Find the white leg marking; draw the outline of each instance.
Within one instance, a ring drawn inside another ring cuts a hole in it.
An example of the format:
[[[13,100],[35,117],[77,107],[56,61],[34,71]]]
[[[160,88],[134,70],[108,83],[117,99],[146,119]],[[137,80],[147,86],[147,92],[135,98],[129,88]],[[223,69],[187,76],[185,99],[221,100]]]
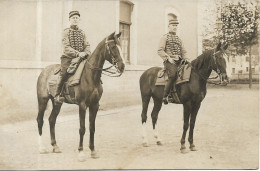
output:
[[[146,130],[146,123],[143,123],[142,126],[142,134],[143,142],[143,146],[147,147],[148,145],[147,135]]]
[[[86,156],[83,151],[83,150],[79,152],[78,157],[78,161],[83,162],[86,160]]]
[[[159,136],[158,130],[155,128],[153,131],[155,139],[156,139],[156,143],[159,145],[162,145],[162,141],[160,137]]]
[[[39,135],[38,139],[39,151],[41,154],[47,153],[47,151],[43,144],[43,137]]]

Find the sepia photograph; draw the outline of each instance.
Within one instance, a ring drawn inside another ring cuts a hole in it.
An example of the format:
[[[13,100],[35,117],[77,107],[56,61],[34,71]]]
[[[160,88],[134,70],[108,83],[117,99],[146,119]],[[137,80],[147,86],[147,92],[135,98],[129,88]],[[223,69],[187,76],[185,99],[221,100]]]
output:
[[[0,170],[126,170],[133,169],[160,170],[237,169],[259,169],[259,68],[260,0],[0,0],[0,151]]]

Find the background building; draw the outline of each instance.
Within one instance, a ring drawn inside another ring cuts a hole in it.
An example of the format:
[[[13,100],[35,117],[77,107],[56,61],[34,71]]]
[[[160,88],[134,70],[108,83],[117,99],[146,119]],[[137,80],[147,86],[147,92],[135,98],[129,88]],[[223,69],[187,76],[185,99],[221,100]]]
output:
[[[131,0],[127,1],[121,1],[117,0],[109,1],[96,1],[92,0],[84,1],[66,1],[28,0],[18,1],[0,0],[1,29],[0,36],[0,97],[4,102],[0,108],[12,107],[14,104],[22,109],[24,105],[37,107],[36,86],[37,78],[43,68],[50,64],[59,63],[62,52],[61,40],[62,38],[62,31],[69,26],[68,14],[72,10],[78,10],[81,15],[81,22],[80,27],[85,31],[92,50],[92,52],[100,41],[113,32],[122,32],[121,42],[124,55],[127,62],[126,72],[119,78],[102,77],[104,89],[101,106],[113,106],[122,105],[122,98],[127,99],[127,103],[140,103],[135,99],[140,98],[139,91],[139,78],[144,70],[152,66],[162,66],[162,60],[157,54],[157,49],[160,38],[163,34],[167,33],[168,21],[172,15],[176,15],[180,23],[178,30],[178,34],[181,38],[186,49],[189,58],[193,59],[198,56],[197,37],[197,1],[185,0],[164,0],[158,1],[154,0],[144,1]]]

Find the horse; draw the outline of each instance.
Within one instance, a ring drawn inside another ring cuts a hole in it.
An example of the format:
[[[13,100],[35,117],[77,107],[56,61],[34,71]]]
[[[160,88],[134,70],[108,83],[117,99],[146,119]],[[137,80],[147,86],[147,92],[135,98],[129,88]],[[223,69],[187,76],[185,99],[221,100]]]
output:
[[[85,132],[85,121],[86,111],[89,106],[89,130],[90,134],[89,139],[89,147],[91,151],[91,158],[97,158],[98,156],[95,151],[94,144],[95,122],[96,116],[99,109],[99,102],[101,98],[103,90],[101,80],[101,76],[103,68],[105,61],[109,62],[117,69],[117,73],[121,75],[124,71],[125,65],[119,40],[121,33],[117,34],[114,32],[104,39],[99,43],[94,51],[86,60],[82,74],[80,78],[80,84],[73,87],[75,94],[76,103],[75,104],[79,106],[79,113],[80,127],[79,131],[80,137],[78,151],[79,151],[78,158],[81,162],[85,160],[85,156],[83,153],[83,140]],[[39,149],[40,153],[46,153],[46,149],[43,147],[42,140],[42,132],[44,112],[45,112],[48,101],[51,99],[52,105],[52,110],[48,120],[49,120],[50,131],[51,139],[51,144],[53,148],[53,152],[57,153],[61,152],[57,144],[55,137],[55,127],[56,119],[60,111],[62,104],[58,104],[54,103],[54,97],[50,93],[47,86],[50,76],[54,74],[55,70],[59,69],[60,65],[55,64],[46,67],[41,73],[38,78],[37,85],[38,109],[38,114],[37,118],[39,137]]]
[[[201,105],[202,100],[205,98],[207,90],[206,89],[207,80],[213,70],[217,72],[221,79],[221,81],[227,83],[228,81],[228,77],[226,73],[226,56],[225,51],[228,46],[227,44],[222,47],[220,42],[216,48],[208,50],[189,63],[191,70],[190,81],[188,82],[176,85],[176,91],[181,103],[179,104],[183,104],[183,118],[184,122],[183,127],[183,133],[181,139],[181,147],[180,149],[182,153],[186,153],[185,141],[186,133],[190,125],[189,135],[188,140],[190,144],[190,151],[196,151],[196,149],[193,140],[193,132],[195,124],[197,114]],[[154,136],[156,139],[157,145],[162,145],[162,141],[159,136],[156,126],[157,121],[159,112],[161,109],[163,96],[164,86],[156,86],[155,83],[157,78],[158,72],[163,68],[159,67],[152,67],[145,71],[141,76],[139,80],[141,96],[142,100],[142,112],[141,114],[143,146],[147,148],[148,144],[146,131],[147,111],[148,107],[151,97],[153,98],[154,104],[151,114]]]

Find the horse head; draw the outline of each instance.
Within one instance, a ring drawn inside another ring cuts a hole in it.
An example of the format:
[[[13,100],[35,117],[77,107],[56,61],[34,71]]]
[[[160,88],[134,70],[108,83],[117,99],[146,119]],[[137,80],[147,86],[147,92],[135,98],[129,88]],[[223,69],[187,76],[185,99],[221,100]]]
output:
[[[219,75],[221,84],[224,85],[226,85],[229,81],[229,77],[230,77],[227,73],[227,69],[228,61],[227,57],[228,57],[225,52],[225,51],[228,47],[228,44],[221,45],[221,41],[214,50],[213,56],[213,60],[211,62],[211,68]]]
[[[115,34],[115,32],[114,32],[106,38],[105,42],[106,50],[107,50],[109,55],[106,55],[106,60],[110,62],[116,68],[119,73],[123,73],[124,72],[125,64],[121,47],[119,40],[119,39],[121,35],[121,31],[119,34]]]

